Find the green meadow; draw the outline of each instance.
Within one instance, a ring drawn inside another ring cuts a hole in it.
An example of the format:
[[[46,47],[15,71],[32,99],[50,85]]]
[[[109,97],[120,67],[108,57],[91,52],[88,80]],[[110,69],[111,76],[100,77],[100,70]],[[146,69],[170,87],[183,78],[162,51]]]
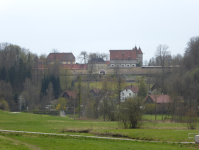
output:
[[[0,132],[0,149],[16,149],[15,145],[17,145],[18,149],[38,149],[36,148],[45,149],[112,149],[110,148],[119,149],[182,149],[195,148],[198,146],[195,144],[170,144],[166,142],[194,142],[194,139],[188,139],[188,133],[199,133],[199,127],[195,130],[189,130],[186,128],[186,124],[178,123],[172,123],[168,121],[162,122],[161,119],[161,115],[157,115],[157,120],[155,123],[153,120],[154,116],[147,115],[143,116],[144,121],[142,127],[139,129],[123,129],[120,123],[112,121],[89,120],[83,119],[80,120],[71,118],[68,116],[64,117],[56,116],[42,115],[27,113],[18,113],[14,114],[9,112],[3,111],[0,110],[0,130],[6,130],[29,131],[36,132],[66,134],[74,135],[74,134],[91,136],[110,136],[124,138],[129,138],[139,140],[147,140],[142,142],[134,141],[121,141],[117,140],[97,139],[81,137],[58,136],[42,135],[20,134],[6,133]],[[88,133],[78,133],[82,130],[88,130]],[[158,142],[149,142],[151,141],[160,141]]]
[[[35,136],[28,134],[8,134],[0,133],[0,149],[32,149],[39,150],[37,149],[47,150],[66,149],[71,150],[71,149],[92,150],[92,149],[99,150],[108,150],[113,149],[118,150],[125,149],[138,150],[136,149],[147,150],[152,150],[156,149],[161,150],[180,150],[195,149],[199,148],[198,145],[192,144],[167,143],[142,142],[134,141],[122,141],[114,140],[96,139],[80,137],[71,137],[67,136],[63,137],[59,136],[33,135]]]

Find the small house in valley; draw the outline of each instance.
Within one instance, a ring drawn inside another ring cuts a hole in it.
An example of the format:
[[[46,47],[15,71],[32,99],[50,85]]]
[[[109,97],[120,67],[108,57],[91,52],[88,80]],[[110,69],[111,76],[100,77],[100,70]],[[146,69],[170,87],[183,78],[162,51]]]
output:
[[[120,94],[120,101],[123,102],[126,100],[124,99],[130,98],[137,95],[139,90],[139,87],[138,86],[134,86],[130,85],[132,86],[128,86],[123,90],[122,91]]]
[[[62,96],[62,97],[67,99],[67,109],[68,113],[73,113],[74,112],[74,108],[78,107],[77,106],[77,98],[76,100],[77,96],[76,92],[72,91],[65,91]]]
[[[172,102],[172,100],[171,100],[169,95],[149,95],[143,100],[145,101],[143,101],[146,106],[146,110],[148,106],[149,107],[154,107],[154,110],[156,106],[156,113],[168,112],[166,111],[169,109],[170,105]]]

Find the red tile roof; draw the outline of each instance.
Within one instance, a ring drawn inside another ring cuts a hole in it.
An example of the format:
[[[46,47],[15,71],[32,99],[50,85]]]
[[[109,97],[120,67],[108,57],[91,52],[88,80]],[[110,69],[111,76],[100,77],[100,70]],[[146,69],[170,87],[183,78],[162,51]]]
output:
[[[61,61],[75,61],[75,57],[74,57],[73,53],[50,53],[47,58],[48,61],[60,60]]]
[[[136,53],[136,51],[134,50],[110,50],[110,60],[117,59],[136,59],[137,58]]]
[[[134,46],[136,47],[131,50],[110,50],[110,60],[119,59],[135,59],[137,58],[137,54],[143,54],[141,48],[140,50],[140,46],[138,50],[136,46]]]
[[[137,86],[128,86],[124,89],[129,89],[134,93],[138,93],[139,89],[139,87]]]
[[[77,96],[77,94],[73,91],[67,91],[63,92],[68,94],[70,98],[76,98]]]
[[[155,102],[158,103],[171,103],[172,102],[169,96],[170,95],[149,95],[145,98],[144,103],[146,101],[149,96],[153,101],[155,104]]]

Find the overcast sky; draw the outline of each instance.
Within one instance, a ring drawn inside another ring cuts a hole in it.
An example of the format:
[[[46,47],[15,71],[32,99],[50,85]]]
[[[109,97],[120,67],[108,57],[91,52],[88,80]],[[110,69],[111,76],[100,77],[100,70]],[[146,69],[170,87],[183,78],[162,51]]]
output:
[[[157,47],[160,44],[165,44],[169,46],[169,50],[173,56],[178,53],[183,54],[188,41],[192,36],[199,36],[199,0],[0,0],[0,42],[6,42],[19,45],[28,49],[32,52],[39,55],[43,53],[48,54],[55,48],[60,52],[72,52],[76,57],[81,51],[94,52],[102,52],[109,53],[109,50],[118,49],[131,49],[136,46],[141,48],[144,54],[144,60],[148,60],[153,57]]]

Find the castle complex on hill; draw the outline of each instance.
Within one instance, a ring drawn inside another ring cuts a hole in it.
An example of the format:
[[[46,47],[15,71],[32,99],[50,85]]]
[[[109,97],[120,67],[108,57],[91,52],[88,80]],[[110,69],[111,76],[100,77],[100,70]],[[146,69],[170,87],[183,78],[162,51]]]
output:
[[[136,46],[132,49],[126,50],[109,50],[110,54],[110,61],[105,61],[101,58],[93,58],[86,64],[79,64],[75,63],[75,56],[71,53],[50,53],[47,58],[47,64],[44,64],[44,63],[40,61],[38,68],[39,69],[44,71],[45,65],[52,65],[55,61],[59,61],[60,63],[60,69],[67,69],[71,70],[72,74],[76,75],[81,74],[116,74],[114,73],[123,74],[144,74],[148,71],[147,67],[142,68],[143,60],[143,53],[140,47],[138,49]],[[150,70],[155,68],[150,68]]]

